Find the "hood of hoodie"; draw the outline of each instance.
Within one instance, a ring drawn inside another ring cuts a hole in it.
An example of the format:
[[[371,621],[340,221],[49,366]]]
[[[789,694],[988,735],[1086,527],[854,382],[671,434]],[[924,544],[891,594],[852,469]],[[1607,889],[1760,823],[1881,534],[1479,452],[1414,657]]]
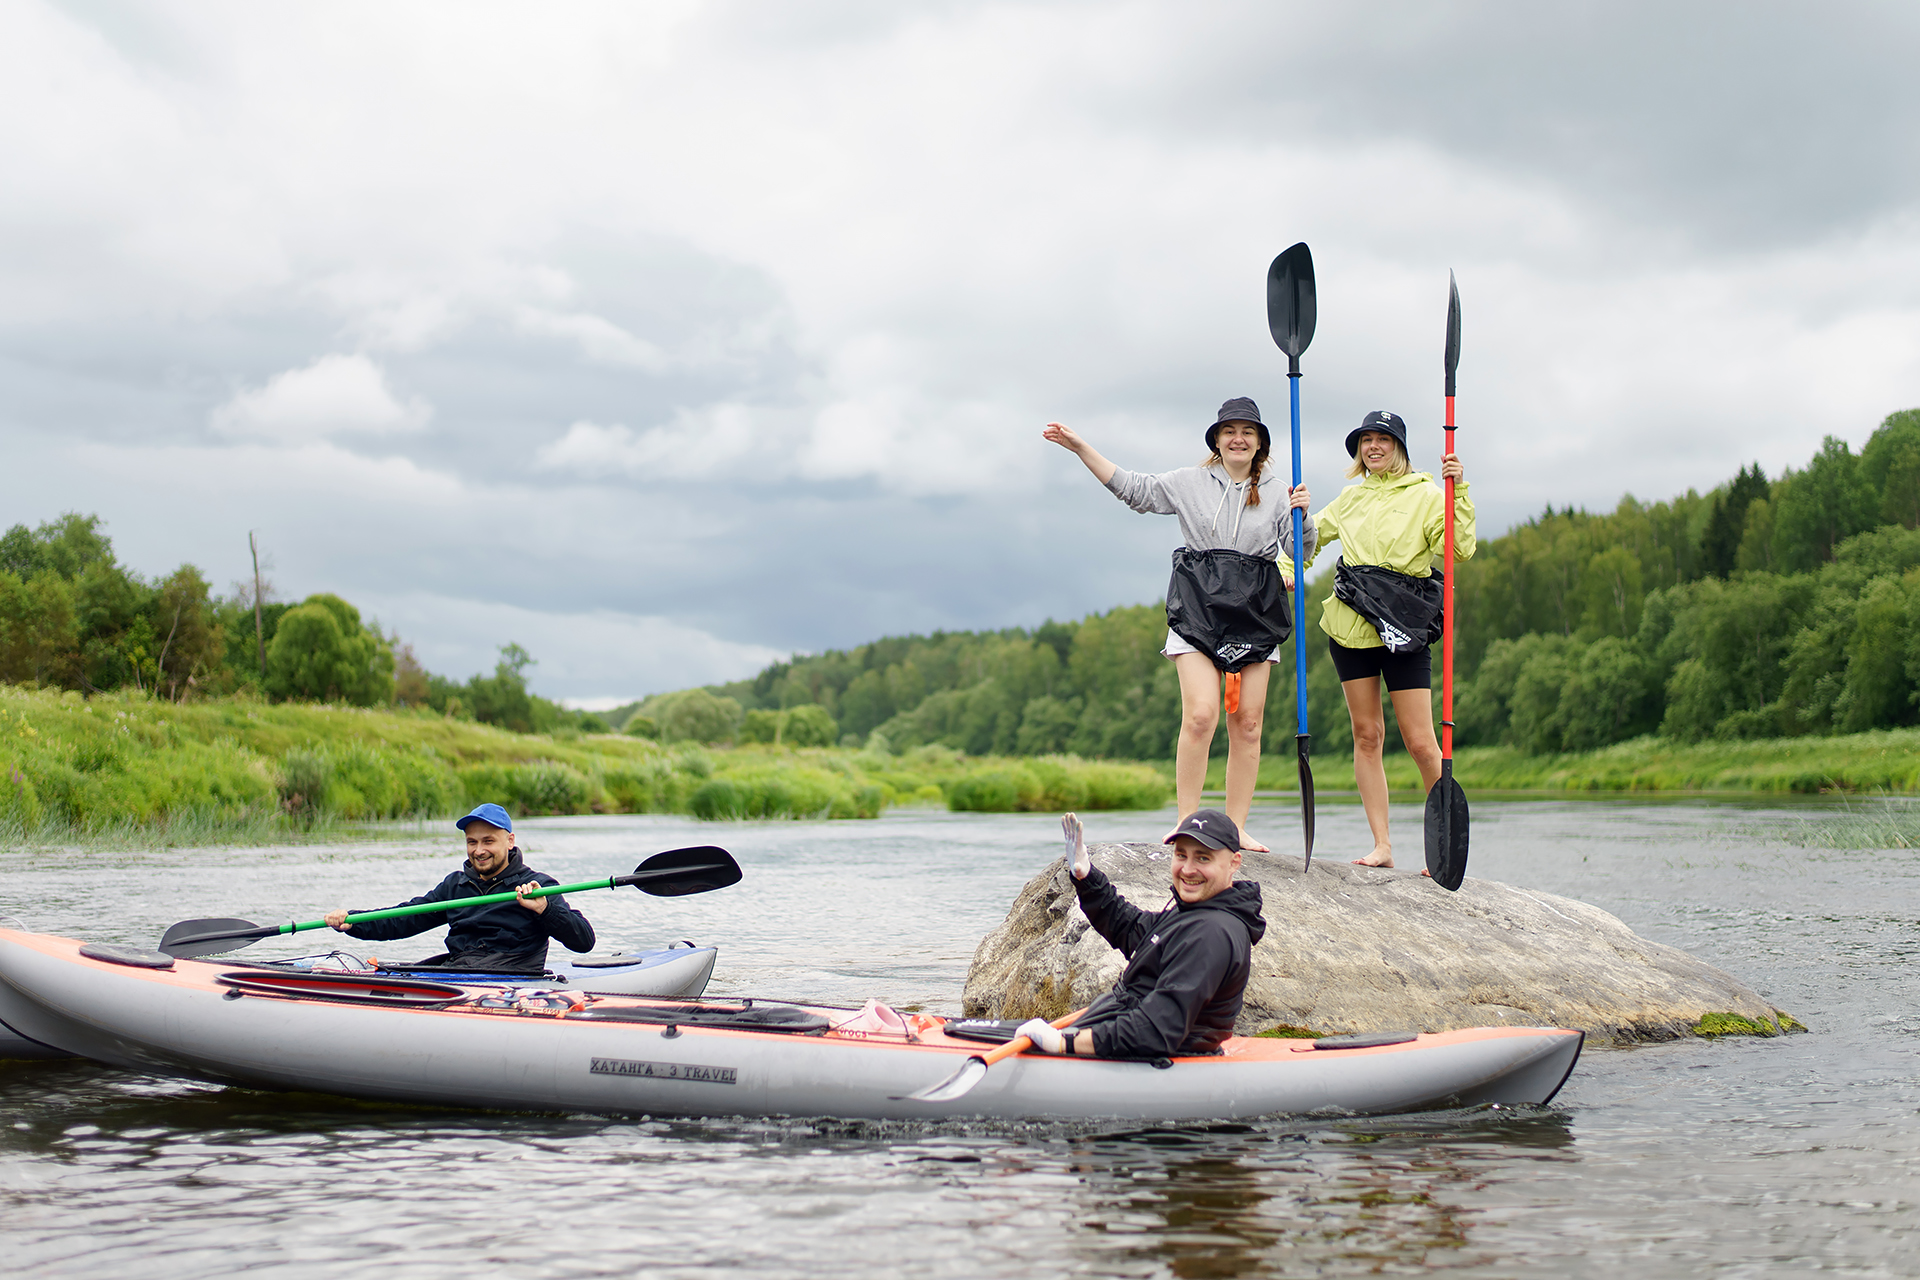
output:
[[[1259,944],[1266,930],[1266,923],[1262,915],[1263,901],[1261,886],[1257,881],[1234,881],[1227,889],[1199,903],[1188,903],[1174,895],[1176,906],[1180,911],[1221,910],[1237,916],[1247,928],[1252,944]]]

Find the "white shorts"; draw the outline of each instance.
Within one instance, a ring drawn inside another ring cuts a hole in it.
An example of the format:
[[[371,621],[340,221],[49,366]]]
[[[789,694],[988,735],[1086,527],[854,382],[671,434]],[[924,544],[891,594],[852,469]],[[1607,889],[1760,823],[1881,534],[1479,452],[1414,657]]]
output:
[[[1173,631],[1169,629],[1166,643],[1161,651],[1164,656],[1170,659],[1183,654],[1201,652]],[[1275,663],[1279,662],[1277,647],[1268,651],[1266,657],[1254,660]]]

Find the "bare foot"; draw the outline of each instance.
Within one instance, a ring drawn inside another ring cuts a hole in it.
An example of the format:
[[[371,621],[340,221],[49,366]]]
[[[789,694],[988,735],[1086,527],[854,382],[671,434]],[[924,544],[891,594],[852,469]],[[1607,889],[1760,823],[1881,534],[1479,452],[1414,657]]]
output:
[[[1240,840],[1240,850],[1246,852],[1271,852],[1270,848],[1249,835],[1242,828]]]
[[[1431,878],[1431,872],[1423,867],[1419,874],[1424,877]]]
[[[1370,854],[1363,858],[1353,860],[1355,865],[1385,868],[1392,868],[1394,864],[1390,847],[1377,846]]]

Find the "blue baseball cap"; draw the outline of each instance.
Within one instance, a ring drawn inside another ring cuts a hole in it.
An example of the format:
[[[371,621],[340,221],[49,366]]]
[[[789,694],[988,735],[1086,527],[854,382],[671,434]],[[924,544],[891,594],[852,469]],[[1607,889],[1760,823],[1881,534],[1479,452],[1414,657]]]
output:
[[[463,831],[473,822],[481,821],[511,833],[513,829],[511,818],[502,806],[492,803],[486,803],[477,807],[467,815],[456,822],[456,826]]]

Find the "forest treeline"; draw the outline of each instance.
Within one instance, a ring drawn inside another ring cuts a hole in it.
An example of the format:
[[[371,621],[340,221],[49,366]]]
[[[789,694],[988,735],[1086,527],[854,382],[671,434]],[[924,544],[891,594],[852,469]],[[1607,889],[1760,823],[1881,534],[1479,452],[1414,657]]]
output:
[[[1609,513],[1551,509],[1482,544],[1475,558],[1457,566],[1459,743],[1515,746],[1536,754],[1584,750],[1654,732],[1679,741],[1839,733],[1920,724],[1920,409],[1891,414],[1858,454],[1830,436],[1806,465],[1770,480],[1755,463],[1713,490],[1646,504],[1628,495]],[[935,743],[975,754],[1072,753],[1089,757],[1171,759],[1180,701],[1172,665],[1160,657],[1165,615],[1158,604],[1125,607],[1039,628],[897,637],[771,665],[749,680],[657,696],[608,717],[661,737],[858,744],[898,751]],[[1309,716],[1319,750],[1350,750],[1349,721],[1316,619],[1332,582],[1326,566],[1309,583]],[[1283,747],[1294,732],[1292,683],[1283,664],[1269,690],[1267,749]]]
[[[1843,733],[1920,724],[1920,409],[1890,415],[1857,455],[1831,436],[1805,466],[1771,479],[1752,464],[1715,489],[1646,504],[1628,495],[1609,513],[1551,509],[1482,544],[1475,558],[1458,566],[1458,744],[1511,746],[1539,755],[1591,749],[1649,733],[1680,741]],[[272,701],[415,707],[524,732],[608,729],[671,742],[874,747],[894,754],[933,745],[977,755],[1169,760],[1180,710],[1173,667],[1158,655],[1166,631],[1162,607],[1143,604],[1034,628],[897,637],[771,665],[746,681],[654,696],[603,717],[565,709],[528,691],[529,654],[507,644],[493,673],[459,682],[423,671],[409,648],[334,594],[255,604],[251,583],[218,597],[192,564],[150,581],[120,565],[97,517],[71,514],[33,529],[17,524],[0,537],[0,681],[92,693],[127,690],[171,701],[242,693]],[[1348,717],[1315,620],[1332,578],[1325,564],[1309,587],[1309,713],[1318,750],[1349,748]],[[1268,691],[1268,749],[1291,738],[1293,688],[1283,666]]]
[[[557,729],[606,730],[603,719],[565,708],[528,691],[526,672],[535,660],[516,644],[503,645],[495,672],[460,682],[424,671],[408,646],[337,595],[321,593],[297,602],[273,601],[269,588],[245,582],[224,597],[214,594],[198,567],[186,563],[164,578],[150,580],[120,564],[97,516],[70,513],[32,529],[17,523],[0,536],[0,681],[95,694],[126,690],[172,701],[246,693],[274,702],[321,702],[363,707],[417,706],[526,733]]]

